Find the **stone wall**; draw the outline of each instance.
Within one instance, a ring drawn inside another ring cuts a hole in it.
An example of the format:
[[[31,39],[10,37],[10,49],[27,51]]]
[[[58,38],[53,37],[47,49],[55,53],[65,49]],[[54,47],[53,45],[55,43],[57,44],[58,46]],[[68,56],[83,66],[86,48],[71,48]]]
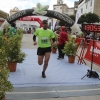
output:
[[[94,11],[93,12],[99,16],[100,16],[100,0],[94,0]]]

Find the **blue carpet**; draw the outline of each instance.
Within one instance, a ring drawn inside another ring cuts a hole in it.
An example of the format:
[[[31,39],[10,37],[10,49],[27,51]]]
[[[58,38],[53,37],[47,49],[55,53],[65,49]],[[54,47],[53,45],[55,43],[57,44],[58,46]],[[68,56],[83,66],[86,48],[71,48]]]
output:
[[[77,65],[77,61],[73,64],[68,63],[67,56],[65,56],[65,59],[61,60],[57,60],[57,58],[58,54],[51,54],[51,59],[50,57],[49,65],[47,69],[46,74],[47,77],[44,80],[41,76],[41,72],[42,72],[43,65],[38,65],[37,60],[37,53],[36,49],[23,49],[23,51],[27,54],[26,58],[23,63],[19,64],[18,62],[17,67],[17,68],[16,72],[10,72],[9,79],[15,88],[16,87],[22,87],[39,86],[53,86],[70,85],[68,86],[73,85],[87,85],[100,84],[100,80],[99,80],[95,78],[89,78],[85,77],[82,81],[81,78],[87,73],[87,69],[91,69],[90,68],[84,65]],[[99,74],[100,76],[100,73],[98,73]]]

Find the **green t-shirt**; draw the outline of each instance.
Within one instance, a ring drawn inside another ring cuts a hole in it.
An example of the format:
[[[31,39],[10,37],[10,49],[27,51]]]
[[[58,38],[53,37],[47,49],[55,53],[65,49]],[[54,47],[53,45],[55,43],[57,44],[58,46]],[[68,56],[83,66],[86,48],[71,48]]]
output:
[[[37,36],[38,36],[38,46],[42,48],[48,47],[52,46],[51,45],[50,39],[55,37],[55,35],[52,30],[49,29],[45,30],[41,28],[39,28],[35,31],[34,35]]]
[[[11,27],[9,31],[9,37],[13,37],[14,34],[16,34],[16,29],[13,27]]]

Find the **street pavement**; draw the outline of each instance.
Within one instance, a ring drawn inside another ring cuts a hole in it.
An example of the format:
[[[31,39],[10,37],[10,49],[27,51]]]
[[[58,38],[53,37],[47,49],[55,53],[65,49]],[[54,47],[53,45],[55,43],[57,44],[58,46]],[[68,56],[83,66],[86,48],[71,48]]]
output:
[[[75,86],[77,85],[73,86],[60,86],[44,87],[35,87],[19,88],[14,88],[13,92],[7,92],[6,95],[6,100],[100,100],[100,86],[99,84],[97,85],[91,85]],[[25,34],[23,35],[22,44],[22,49],[35,49],[38,47],[33,45],[33,35],[31,34]],[[93,69],[99,72],[100,72],[100,67],[94,64],[93,65]],[[87,66],[91,67],[91,63],[85,60],[87,65]],[[76,59],[78,59],[77,57]],[[79,55],[79,52],[78,53]]]

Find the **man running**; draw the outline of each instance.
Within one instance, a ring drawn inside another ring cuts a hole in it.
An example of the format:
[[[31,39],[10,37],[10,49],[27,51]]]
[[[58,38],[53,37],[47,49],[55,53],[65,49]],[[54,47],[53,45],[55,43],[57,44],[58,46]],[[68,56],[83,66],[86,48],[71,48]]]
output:
[[[38,28],[35,32],[33,37],[34,45],[36,45],[37,44],[36,40],[36,36],[38,36],[38,46],[37,52],[38,58],[38,64],[41,65],[43,64],[43,60],[44,60],[44,64],[42,73],[42,77],[45,78],[46,78],[45,72],[47,68],[50,57],[51,52],[51,40],[50,42],[51,38],[53,40],[53,44],[52,45],[56,45],[55,42],[55,36],[52,30],[48,29],[48,21],[47,20],[43,20],[42,25],[43,23],[42,27],[43,25],[43,28]]]

